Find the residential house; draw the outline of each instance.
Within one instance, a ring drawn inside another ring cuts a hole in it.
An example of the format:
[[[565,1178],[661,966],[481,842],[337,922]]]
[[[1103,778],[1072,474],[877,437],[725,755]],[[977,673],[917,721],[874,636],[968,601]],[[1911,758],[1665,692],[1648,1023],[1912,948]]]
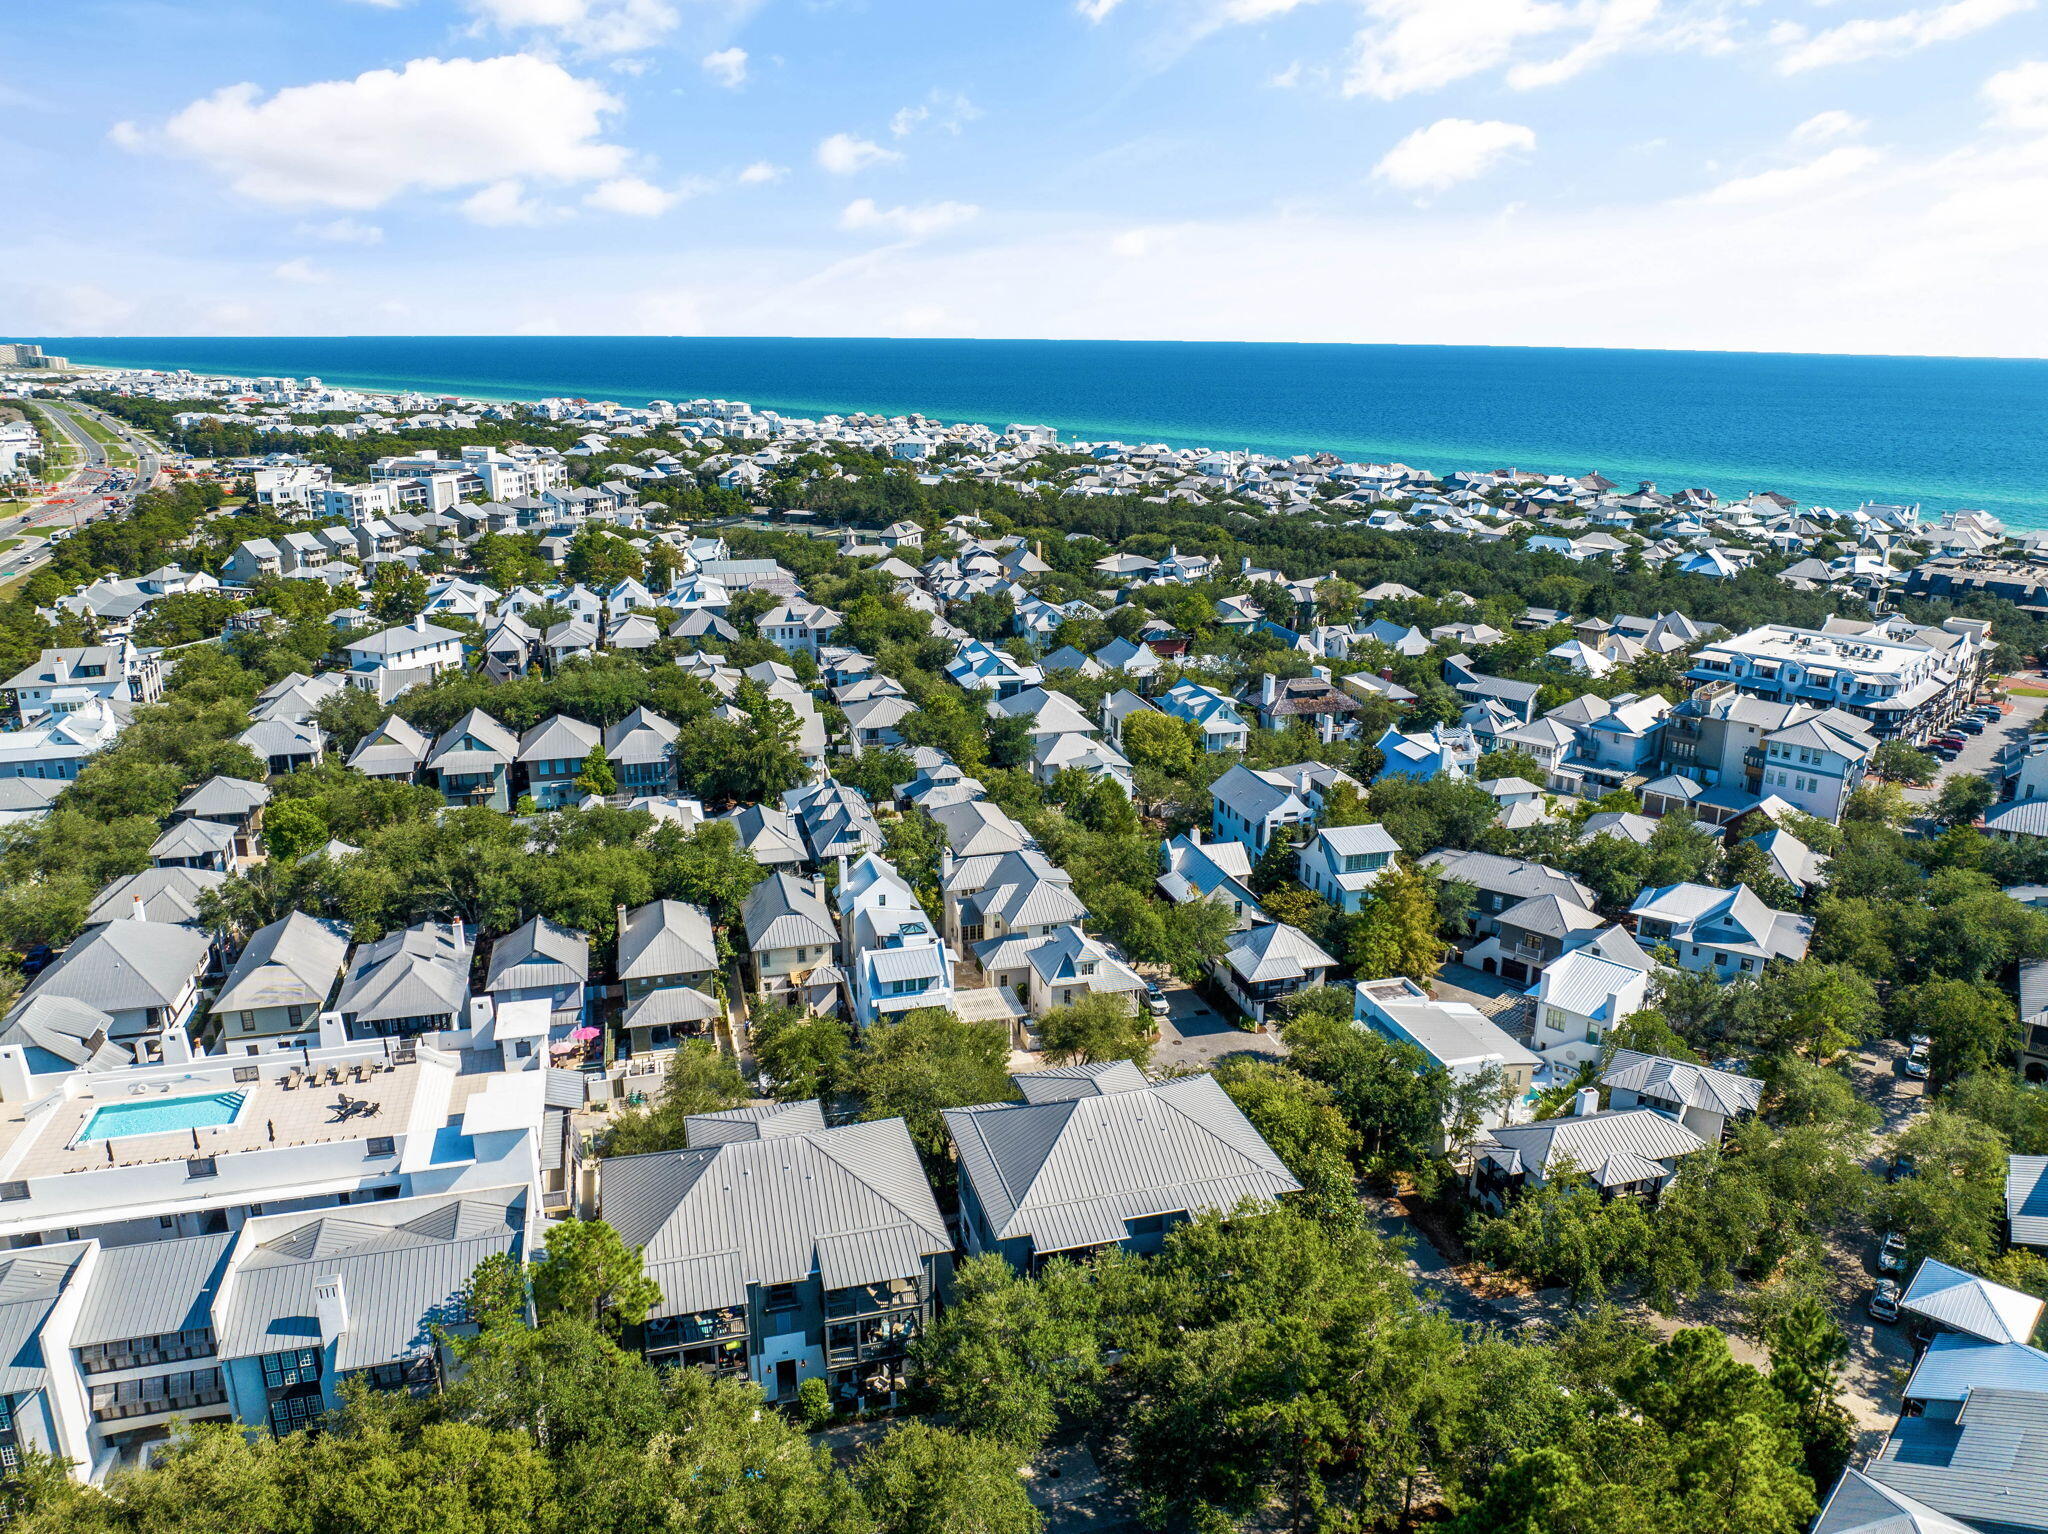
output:
[[[324,758],[325,734],[316,724],[279,719],[269,719],[256,722],[236,737],[237,742],[249,748],[264,765],[271,776],[283,775],[304,767],[317,766]]]
[[[954,997],[954,957],[909,884],[879,854],[869,853],[842,869],[836,892],[854,1023],[862,1027],[923,1007],[951,1008]]]
[[[352,1038],[412,1037],[421,1033],[464,1028],[468,1020],[469,974],[474,944],[469,928],[464,923],[422,922],[358,946],[350,959],[334,1004]]]
[[[1709,1145],[1720,1145],[1732,1124],[1757,1112],[1765,1085],[1760,1080],[1735,1073],[1627,1049],[1615,1049],[1600,1076],[1600,1084],[1607,1089],[1610,1108],[1619,1109],[1641,1106],[1659,1109],[1677,1118]]]
[[[641,1256],[663,1297],[628,1338],[651,1363],[688,1365],[756,1384],[770,1401],[794,1402],[805,1380],[823,1379],[841,1411],[896,1405],[907,1388],[908,1346],[930,1321],[951,1272],[952,1241],[903,1120],[889,1119],[827,1128],[817,1101],[758,1105],[686,1119],[686,1150],[609,1158],[601,1163],[594,1215],[609,1221]]]
[[[347,758],[347,766],[368,777],[400,782],[412,782],[434,746],[423,732],[397,714],[391,714],[362,738]]]
[[[318,1018],[341,973],[351,938],[347,924],[296,911],[252,933],[210,1006],[209,1046],[219,1053],[258,1053],[263,1049],[318,1041]]]
[[[1646,958],[1640,966],[1608,954],[1597,941],[1566,953],[1544,966],[1535,985],[1528,992],[1533,1004],[1532,1046],[1546,1062],[1573,1068],[1602,1056],[1606,1037],[1633,1013],[1649,1008],[1654,965]]]
[[[1209,963],[1210,974],[1226,997],[1257,1026],[1264,1027],[1274,1006],[1299,991],[1322,985],[1339,962],[1300,930],[1286,923],[1269,922],[1233,933],[1223,953]]]
[[[1267,919],[1250,885],[1251,858],[1244,844],[1234,841],[1205,841],[1199,826],[1180,836],[1171,838],[1161,844],[1162,871],[1157,880],[1160,890],[1178,905],[1200,898],[1219,902],[1231,910],[1239,930]]]
[[[1213,837],[1241,842],[1256,856],[1264,852],[1274,833],[1282,826],[1305,827],[1321,813],[1326,797],[1340,782],[1363,794],[1362,785],[1341,770],[1318,763],[1306,762],[1262,771],[1235,764],[1211,785]]]
[[[1055,1256],[1082,1258],[1098,1250],[1157,1253],[1170,1230],[1196,1216],[1235,1209],[1244,1199],[1275,1200],[1301,1187],[1211,1075],[1197,1075],[1151,1084],[1129,1061],[1051,1069],[1012,1076],[1025,1101],[947,1110],[944,1115],[959,1157],[963,1246],[968,1254],[997,1253],[1020,1272],[1031,1272]]]
[[[596,727],[559,713],[534,726],[520,738],[515,763],[514,790],[519,797],[531,796],[542,809],[553,809],[582,801],[588,791],[577,782],[591,753],[599,746],[603,733]]]
[[[1119,996],[1134,1012],[1145,986],[1142,977],[1075,925],[1063,925],[1036,936],[1021,932],[986,939],[976,951],[977,963],[994,988],[1010,992],[1033,1018],[1093,995]]]
[[[804,653],[815,657],[821,645],[828,643],[842,621],[839,613],[799,598],[779,605],[760,618],[759,627],[762,638],[791,654]]]
[[[1649,1107],[1600,1110],[1597,1088],[1580,1089],[1571,1115],[1497,1127],[1485,1133],[1476,1144],[1468,1189],[1481,1204],[1499,1210],[1521,1191],[1543,1187],[1561,1166],[1585,1177],[1605,1197],[1629,1196],[1656,1197],[1675,1175],[1683,1158],[1706,1148],[1707,1142],[1672,1116]]]
[[[207,935],[185,926],[122,918],[90,927],[30,983],[9,1019],[40,998],[62,998],[96,1008],[112,1020],[109,1038],[128,1046],[140,1056],[154,1056],[165,1036],[188,1025],[197,1004],[201,979],[210,965],[211,945]]]
[[[718,998],[720,971],[715,933],[707,915],[699,906],[663,898],[628,911],[619,927],[617,973],[625,1008],[623,1025],[630,1051],[637,1056],[669,1047],[683,1037],[706,1032],[726,1010]]]
[[[412,687],[463,667],[462,634],[432,623],[422,617],[406,625],[373,632],[352,634],[342,645],[348,661],[348,683],[372,692],[383,702]]]
[[[589,940],[585,934],[536,915],[493,942],[485,968],[484,989],[492,999],[495,1024],[510,1015],[530,1014],[531,1020],[521,1037],[544,1038],[550,1046],[572,1042],[568,1036],[584,1022],[590,966]],[[526,1057],[515,1044],[514,1058]]]
[[[1392,1041],[1416,1048],[1430,1066],[1440,1067],[1457,1081],[1491,1083],[1491,1099],[1481,1109],[1478,1127],[1490,1129],[1528,1118],[1535,1073],[1542,1061],[1469,1002],[1433,1000],[1419,984],[1404,976],[1359,981],[1354,996],[1354,1023]]]
[[[1814,926],[1811,917],[1769,909],[1743,884],[1730,891],[1693,883],[1682,883],[1641,892],[1630,908],[1638,940],[1647,946],[1669,946],[1681,968],[1709,971],[1725,979],[1740,973],[1760,972],[1771,959],[1797,960],[1805,956]]]
[[[1435,869],[1441,878],[1470,885],[1476,890],[1472,930],[1479,939],[1497,934],[1500,914],[1525,900],[1542,895],[1555,895],[1590,911],[1595,903],[1592,890],[1564,873],[1538,862],[1481,852],[1438,849],[1420,859],[1424,865]]]
[[[482,806],[509,812],[512,803],[509,788],[511,768],[520,751],[519,738],[482,709],[473,709],[439,737],[423,765],[434,775],[444,799],[452,806]]]
[[[746,942],[745,968],[753,994],[774,1002],[792,1003],[810,972],[833,963],[839,937],[817,881],[778,871],[754,886],[742,904],[741,916]]]
[[[1251,731],[1240,714],[1237,703],[1225,693],[1189,679],[1183,679],[1162,693],[1156,701],[1158,711],[1196,726],[1202,750],[1208,753],[1244,750]]]
[[[1378,823],[1321,829],[1303,846],[1297,856],[1297,876],[1303,885],[1347,915],[1357,914],[1376,879],[1399,851],[1399,844]]]
[[[96,700],[124,703],[153,703],[161,694],[164,675],[156,653],[140,651],[130,640],[123,639],[110,644],[43,650],[35,661],[0,685],[0,692],[11,696],[17,717],[26,723],[38,720],[41,716],[64,714]]]

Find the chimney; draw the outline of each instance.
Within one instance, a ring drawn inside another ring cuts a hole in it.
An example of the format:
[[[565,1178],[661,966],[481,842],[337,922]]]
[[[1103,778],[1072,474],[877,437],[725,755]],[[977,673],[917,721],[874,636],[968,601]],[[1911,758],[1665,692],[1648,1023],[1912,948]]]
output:
[[[1576,1093],[1573,1102],[1572,1116],[1581,1117],[1597,1114],[1600,1110],[1599,1091],[1596,1085],[1580,1088]]]
[[[1277,679],[1274,674],[1269,672],[1263,675],[1261,686],[1261,707],[1270,708],[1276,700],[1278,688]]]
[[[132,902],[131,909],[129,913],[130,918],[137,921],[146,921],[147,919],[142,896],[138,893],[131,896]]]
[[[322,1344],[329,1345],[336,1343],[349,1329],[349,1309],[341,1275],[331,1275],[315,1279],[314,1304]]]
[[[25,1049],[21,1046],[12,1045],[0,1047],[0,1100],[16,1104],[25,1103],[34,1094],[33,1083]]]

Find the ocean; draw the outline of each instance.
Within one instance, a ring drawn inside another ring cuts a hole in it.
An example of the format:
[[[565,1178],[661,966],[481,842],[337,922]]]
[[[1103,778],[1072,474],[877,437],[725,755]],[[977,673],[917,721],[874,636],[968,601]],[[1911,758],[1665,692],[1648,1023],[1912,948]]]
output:
[[[1046,423],[1073,437],[1288,453],[1322,451],[1443,471],[1513,466],[1543,472],[1601,472],[1622,485],[1706,486],[1725,498],[1774,489],[1808,505],[1848,508],[1866,500],[1989,510],[2015,527],[2048,527],[2048,361],[1573,349],[1302,344],[646,337],[43,337],[44,348],[85,364],[318,377],[331,384],[517,399],[575,395],[627,403],[721,396],[791,413],[918,412],[947,421]]]

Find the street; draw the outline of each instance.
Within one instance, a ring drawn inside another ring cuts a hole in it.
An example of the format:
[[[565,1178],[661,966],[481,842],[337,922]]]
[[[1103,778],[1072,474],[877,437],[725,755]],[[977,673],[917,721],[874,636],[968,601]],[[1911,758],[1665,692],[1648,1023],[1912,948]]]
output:
[[[38,399],[34,403],[48,423],[78,450],[81,459],[56,492],[0,525],[0,539],[22,541],[0,556],[0,579],[11,580],[27,574],[46,559],[54,535],[109,513],[108,499],[118,500],[121,510],[132,508],[136,496],[153,485],[161,469],[157,451],[125,425],[74,403]],[[117,471],[110,462],[108,449],[81,424],[80,416],[87,416],[114,436],[135,461],[132,484],[122,489],[108,489]]]
[[[1226,1057],[1243,1054],[1261,1055],[1278,1060],[1286,1050],[1276,1033],[1248,1033],[1209,1004],[1198,991],[1173,980],[1163,986],[1168,1003],[1168,1015],[1158,1018],[1159,1040],[1154,1050],[1155,1067],[1206,1070]]]

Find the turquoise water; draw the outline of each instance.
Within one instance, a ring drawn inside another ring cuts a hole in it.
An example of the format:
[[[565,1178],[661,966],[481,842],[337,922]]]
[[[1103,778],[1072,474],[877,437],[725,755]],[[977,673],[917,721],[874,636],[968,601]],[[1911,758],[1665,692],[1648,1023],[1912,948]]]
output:
[[[245,1100],[244,1093],[228,1091],[198,1096],[110,1103],[95,1110],[79,1136],[80,1144],[126,1137],[222,1126],[233,1122]]]
[[[85,363],[318,377],[331,383],[502,398],[578,395],[627,403],[722,396],[788,412],[920,412],[946,420],[1046,423],[1075,436],[1287,453],[1324,450],[1435,469],[1514,467],[1709,488],[1726,497],[1772,488],[1808,504],[1851,506],[1864,499],[1990,510],[2017,526],[2048,526],[2048,361],[1571,349],[1300,344],[601,337],[42,338],[46,348]]]

